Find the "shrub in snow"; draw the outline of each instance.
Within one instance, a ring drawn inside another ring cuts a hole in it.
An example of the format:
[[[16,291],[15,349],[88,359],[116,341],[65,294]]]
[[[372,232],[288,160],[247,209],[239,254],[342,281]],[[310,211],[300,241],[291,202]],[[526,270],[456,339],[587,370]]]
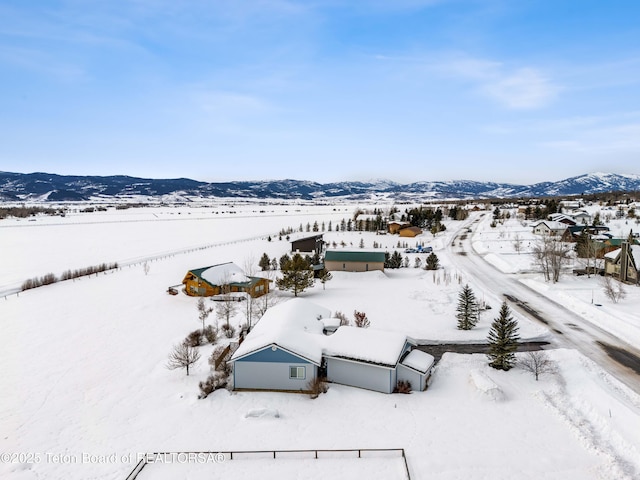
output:
[[[408,394],[411,392],[412,388],[411,383],[407,380],[399,380],[393,392],[395,393],[399,393]]]
[[[356,310],[354,310],[354,323],[356,327],[363,328],[367,328],[370,326],[370,322],[367,317],[365,312],[359,312]]]
[[[211,325],[207,325],[204,330],[204,336],[207,342],[214,344],[216,343],[218,336],[218,330],[214,327]]]
[[[200,395],[198,397],[200,400],[205,398],[214,391],[218,389],[225,388],[227,385],[227,376],[220,372],[216,372],[211,375],[204,381],[199,382]]]
[[[232,325],[228,324],[223,324],[221,328],[221,331],[222,329],[224,335],[228,338],[232,338],[235,334],[235,329]]]
[[[605,275],[602,279],[602,285],[605,295],[611,300],[615,303],[617,303],[626,297],[626,292],[624,289],[622,282],[614,280],[611,276]]]
[[[307,384],[307,389],[309,392],[310,398],[313,399],[317,398],[318,396],[328,391],[328,386],[326,378],[321,377],[317,377],[311,380]]]
[[[340,321],[340,326],[349,326],[350,322],[346,315],[342,312],[337,310],[334,314],[335,318],[339,319]]]
[[[27,280],[22,284],[21,289],[23,291],[34,288],[55,283],[59,280],[53,273],[49,273],[40,278],[36,277]]]
[[[203,338],[201,330],[196,330],[189,333],[185,339],[184,343],[191,347],[197,347],[203,344],[202,339]]]

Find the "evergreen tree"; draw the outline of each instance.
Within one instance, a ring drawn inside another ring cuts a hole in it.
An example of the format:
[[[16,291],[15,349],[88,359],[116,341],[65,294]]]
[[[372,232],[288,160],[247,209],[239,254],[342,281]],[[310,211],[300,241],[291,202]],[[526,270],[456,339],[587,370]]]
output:
[[[387,253],[385,255],[386,258],[384,267],[394,269],[400,268],[402,265],[402,255],[396,251],[395,250],[391,256]]]
[[[477,325],[479,318],[479,309],[473,292],[467,283],[459,294],[458,300],[457,313],[456,317],[458,320],[457,328],[461,330],[470,330]]]
[[[269,270],[271,266],[271,260],[267,254],[265,253],[264,252],[259,262],[259,267],[260,267],[262,271]]]
[[[322,284],[323,288],[324,291],[325,289],[325,284],[332,279],[332,275],[329,271],[324,268],[318,272],[318,277],[320,280]]]
[[[439,260],[436,254],[432,252],[427,258],[426,261],[426,265],[425,269],[428,270],[437,270],[439,267]]]
[[[287,269],[287,266],[291,259],[288,254],[284,254],[280,257],[279,261],[280,269],[283,271]]]
[[[487,338],[489,347],[488,357],[490,360],[490,366],[496,369],[500,369],[506,371],[513,367],[516,361],[515,354],[517,350],[519,337],[517,334],[518,329],[517,322],[511,316],[511,312],[505,300],[502,305],[499,316],[493,322],[489,334]]]
[[[280,290],[290,290],[294,292],[294,296],[297,297],[298,293],[302,292],[306,289],[312,287],[314,283],[313,270],[309,264],[301,255],[296,253],[292,258],[283,265],[281,260],[281,269],[283,277],[275,282]]]

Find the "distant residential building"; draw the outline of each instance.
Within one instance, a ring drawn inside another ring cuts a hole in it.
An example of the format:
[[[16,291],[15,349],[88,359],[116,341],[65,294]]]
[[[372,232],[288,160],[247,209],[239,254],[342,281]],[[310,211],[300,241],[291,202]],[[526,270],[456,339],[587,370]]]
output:
[[[316,235],[310,236],[291,241],[291,251],[295,253],[296,252],[307,253],[316,253],[320,254],[324,249],[324,245],[323,234]]]
[[[555,222],[547,220],[537,222],[532,225],[533,229],[533,233],[539,235],[558,236],[562,236],[567,229],[567,224],[559,222]]]
[[[638,284],[640,279],[638,269],[640,266],[640,245],[631,245],[624,240],[620,248],[605,254],[605,274],[613,276],[626,283]]]
[[[326,270],[332,271],[364,272],[377,270],[384,271],[385,253],[378,251],[356,250],[338,250],[330,249],[325,252],[324,263]]]
[[[221,264],[189,270],[185,276],[182,282],[185,286],[184,290],[187,295],[194,296],[212,296],[227,293],[245,292],[252,297],[259,297],[269,292],[269,280],[261,277],[250,277],[245,274],[240,267],[231,262]]]
[[[410,222],[397,220],[393,220],[388,222],[388,230],[390,234],[394,234],[399,232],[401,229],[406,228],[411,226]]]
[[[418,227],[414,226],[408,226],[410,227],[403,228],[398,231],[399,236],[401,237],[405,237],[412,238],[417,236],[423,233],[422,229]]]

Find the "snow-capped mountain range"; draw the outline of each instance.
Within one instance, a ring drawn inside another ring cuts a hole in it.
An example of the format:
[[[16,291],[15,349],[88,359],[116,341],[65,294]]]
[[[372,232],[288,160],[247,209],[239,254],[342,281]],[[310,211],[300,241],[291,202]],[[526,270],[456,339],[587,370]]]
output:
[[[555,182],[545,182],[527,185],[460,180],[452,181],[426,181],[403,184],[385,180],[378,180],[367,182],[348,182],[322,183],[289,179],[279,180],[220,182],[208,183],[185,178],[171,179],[150,179],[125,176],[67,176],[45,173],[20,173],[0,172],[0,201],[14,202],[19,201],[82,201],[140,197],[148,197],[189,201],[205,198],[241,198],[293,200],[330,199],[360,200],[382,198],[398,200],[514,198],[522,197],[565,196],[600,193],[611,191],[640,191],[640,175],[604,173],[591,173]]]

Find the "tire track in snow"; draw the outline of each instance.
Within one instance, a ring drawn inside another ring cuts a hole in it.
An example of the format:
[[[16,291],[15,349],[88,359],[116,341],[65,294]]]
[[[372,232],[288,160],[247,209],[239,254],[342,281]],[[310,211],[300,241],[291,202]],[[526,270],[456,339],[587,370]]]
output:
[[[600,476],[604,479],[633,480],[638,478],[638,472],[633,464],[623,458],[617,448],[632,452],[636,450],[635,446],[630,444],[607,426],[607,421],[583,400],[573,398],[566,389],[564,380],[558,372],[559,378],[557,391],[541,391],[536,394],[547,408],[551,409],[569,428],[579,439],[587,449],[592,451],[601,456],[605,459],[605,464],[598,468]]]

